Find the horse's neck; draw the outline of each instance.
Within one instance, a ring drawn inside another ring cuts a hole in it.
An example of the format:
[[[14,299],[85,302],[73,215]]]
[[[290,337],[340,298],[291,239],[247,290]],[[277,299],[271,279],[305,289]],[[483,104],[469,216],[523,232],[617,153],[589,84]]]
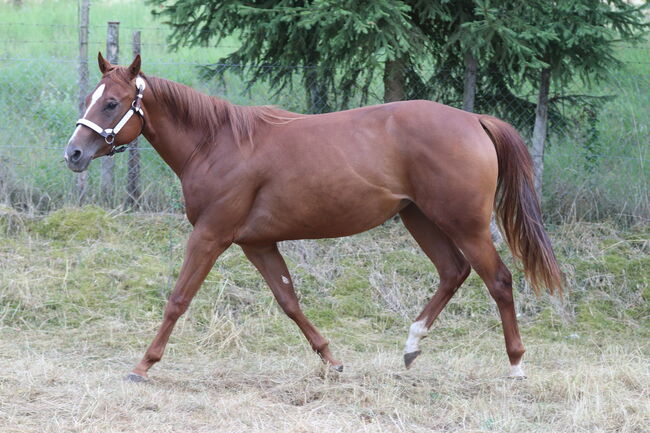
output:
[[[241,112],[236,107],[226,101],[219,100],[200,93],[190,88],[174,82],[150,76],[151,92],[145,94],[143,104],[148,117],[144,135],[176,174],[180,177],[187,163],[200,153],[213,152],[217,147],[228,152],[232,144],[237,142],[241,132],[237,130],[233,131],[230,119]],[[253,120],[252,116],[246,116],[244,124],[250,125]]]
[[[162,158],[176,174],[180,179],[187,164],[203,146],[205,139],[205,132],[183,124],[183,120],[171,114],[173,111],[168,109],[160,99],[145,95],[143,103],[146,111],[146,125],[143,134]]]

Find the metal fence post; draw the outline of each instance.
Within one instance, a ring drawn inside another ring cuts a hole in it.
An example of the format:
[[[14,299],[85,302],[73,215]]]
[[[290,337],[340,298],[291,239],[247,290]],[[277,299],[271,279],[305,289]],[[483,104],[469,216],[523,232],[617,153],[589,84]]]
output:
[[[114,204],[114,190],[113,186],[114,168],[115,162],[113,157],[105,157],[101,159],[101,180],[100,184],[102,200],[106,205],[113,206]],[[119,55],[119,22],[108,22],[107,39],[106,43],[107,59],[111,64],[117,64]]]
[[[126,204],[127,208],[135,209],[139,208],[140,192],[140,155],[138,147],[138,137],[129,145],[127,184],[127,195]],[[141,53],[141,31],[134,31],[132,40],[133,54],[134,57]]]
[[[85,110],[85,98],[88,91],[88,81],[89,77],[88,62],[88,47],[89,25],[89,0],[79,0],[78,7],[79,37],[79,93],[78,106],[79,118],[83,117]],[[77,190],[78,204],[82,204],[87,191],[88,172],[85,171],[77,175]]]

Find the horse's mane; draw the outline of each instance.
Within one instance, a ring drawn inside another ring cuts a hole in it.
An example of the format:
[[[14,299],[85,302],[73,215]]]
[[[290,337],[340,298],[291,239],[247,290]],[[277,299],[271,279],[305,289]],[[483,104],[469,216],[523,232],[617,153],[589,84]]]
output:
[[[239,106],[222,99],[201,93],[185,85],[161,78],[145,75],[141,71],[140,75],[147,81],[147,87],[166,110],[186,128],[205,132],[207,141],[213,141],[222,125],[229,124],[236,142],[238,146],[247,137],[251,142],[256,126],[260,121],[272,124],[283,124],[306,116],[280,109],[274,106]],[[114,69],[116,77],[129,82],[128,70],[119,67]]]

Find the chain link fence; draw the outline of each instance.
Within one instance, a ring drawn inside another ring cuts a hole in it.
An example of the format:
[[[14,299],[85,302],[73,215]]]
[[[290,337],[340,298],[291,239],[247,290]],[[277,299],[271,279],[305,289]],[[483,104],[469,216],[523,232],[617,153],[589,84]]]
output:
[[[647,222],[650,214],[648,170],[650,86],[649,61],[627,61],[623,70],[612,72],[608,79],[587,90],[573,88],[555,89],[545,157],[544,205],[547,218],[560,221],[571,219],[614,219],[627,223]],[[1,47],[0,58],[0,201],[15,208],[31,212],[44,212],[80,202],[76,175],[65,168],[63,150],[78,117],[79,73],[77,25],[66,26],[0,22]],[[164,42],[165,29],[153,27],[133,28],[122,26],[120,64],[131,61],[130,34],[137,30],[142,32],[143,70],[147,73],[183,83],[203,92],[243,105],[273,104],[297,112],[324,112],[304,82],[305,68],[283,65],[268,67],[291,68],[296,78],[294,87],[273,92],[267,83],[259,82],[250,87],[246,85],[246,70],[240,65],[220,65],[221,79],[203,79],[206,64],[218,57],[213,48],[188,48],[170,55]],[[179,181],[146,141],[140,140],[140,196],[136,199],[139,209],[156,212],[181,212],[183,208]],[[530,89],[522,94],[477,94],[477,111],[494,114],[516,124],[526,139],[530,138],[534,120],[535,92]],[[82,203],[95,203],[113,208],[126,206],[127,157],[123,154],[115,157],[114,187],[112,197],[101,197],[99,163],[92,163]],[[450,86],[463,86],[462,77],[456,78],[441,71],[431,71],[428,86],[412,90],[407,97],[432,99],[459,107],[463,104],[444,90]],[[89,26],[89,92],[100,79],[94,58],[98,50],[105,50],[106,26]],[[368,87],[360,90],[367,98],[355,96],[348,103],[350,107],[384,102],[383,80],[379,77]],[[17,40],[7,36],[19,25],[22,30],[37,29],[38,38]],[[341,95],[326,95],[329,102]]]

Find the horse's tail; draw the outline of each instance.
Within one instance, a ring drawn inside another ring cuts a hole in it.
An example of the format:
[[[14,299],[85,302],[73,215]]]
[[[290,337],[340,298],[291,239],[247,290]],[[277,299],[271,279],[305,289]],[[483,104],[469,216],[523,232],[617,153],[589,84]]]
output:
[[[539,201],[534,187],[532,159],[522,138],[512,126],[492,116],[480,115],[479,121],[493,142],[497,153],[498,165],[497,195],[495,205],[497,218],[513,254],[523,262],[525,275],[538,295],[545,286],[552,295],[556,289],[562,294],[563,280],[549,238],[543,226]]]

